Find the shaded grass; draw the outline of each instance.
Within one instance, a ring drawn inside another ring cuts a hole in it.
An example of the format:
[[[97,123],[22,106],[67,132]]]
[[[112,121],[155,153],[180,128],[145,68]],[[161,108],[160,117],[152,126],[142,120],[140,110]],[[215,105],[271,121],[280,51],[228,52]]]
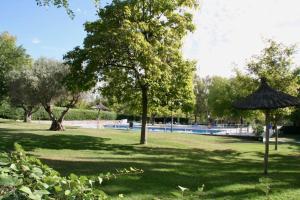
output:
[[[129,199],[152,199],[156,197],[163,199],[172,199],[176,198],[170,193],[178,191],[177,185],[188,187],[192,192],[196,190],[198,186],[205,184],[205,190],[204,199],[265,199],[265,195],[256,188],[258,180],[262,176],[263,164],[263,153],[264,147],[262,143],[233,138],[216,136],[207,136],[184,134],[173,134],[159,133],[149,134],[149,144],[145,146],[137,144],[139,137],[139,132],[110,130],[72,129],[60,133],[47,131],[48,126],[36,124],[26,124],[9,121],[0,120],[0,150],[11,150],[14,142],[18,142],[30,153],[40,157],[43,161],[64,175],[72,173],[91,176],[121,168],[136,167],[145,170],[143,174],[136,176],[126,176],[104,183],[103,188],[107,193],[115,197],[121,192]],[[294,143],[280,144],[280,149],[277,153],[271,146],[270,159],[270,176],[273,180],[271,196],[272,199],[297,199],[300,193],[300,146]]]

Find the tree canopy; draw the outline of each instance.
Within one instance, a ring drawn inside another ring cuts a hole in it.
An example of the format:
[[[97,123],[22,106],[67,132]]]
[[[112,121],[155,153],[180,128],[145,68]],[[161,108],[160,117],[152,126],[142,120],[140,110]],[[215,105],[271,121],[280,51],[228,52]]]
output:
[[[37,81],[37,79],[33,74],[32,70],[30,68],[26,68],[19,71],[13,71],[10,75],[10,77],[8,83],[8,90],[9,98],[11,105],[22,108],[24,111],[24,122],[30,122],[31,120],[31,115],[38,110],[39,106],[39,99],[36,93]]]
[[[67,83],[70,83],[74,80],[72,76],[69,77],[70,71],[68,66],[61,62],[51,59],[41,58],[36,60],[33,66],[33,74],[37,80],[37,84],[36,88],[35,93],[38,98],[39,102],[43,107],[48,114],[52,122],[50,129],[51,130],[59,131],[64,129],[62,124],[64,117],[67,113],[69,109],[75,105],[79,99],[81,94],[75,82],[73,86],[69,88]],[[59,101],[64,103],[65,110],[62,111],[59,116],[55,115],[52,109],[53,104]],[[81,82],[79,80],[78,84]]]
[[[85,76],[102,81],[102,89],[104,94],[109,94],[115,97],[118,102],[139,102],[142,119],[141,142],[142,144],[146,143],[146,123],[148,110],[151,106],[163,104],[167,105],[169,101],[188,99],[193,96],[192,91],[192,79],[195,66],[193,62],[184,59],[181,52],[182,42],[183,37],[190,31],[194,30],[194,26],[192,20],[191,8],[195,8],[198,5],[196,0],[124,0],[126,1],[113,0],[111,4],[98,11],[99,18],[96,22],[85,23],[85,28],[88,34],[84,41],[84,48],[77,47],[73,51],[68,53],[65,58],[71,65],[75,71],[86,74]]]
[[[31,60],[25,49],[21,46],[16,45],[16,38],[8,33],[9,32],[5,32],[1,34],[0,35],[0,99],[6,96],[7,95],[8,87],[8,82],[9,74],[12,70],[16,70],[21,68],[21,67],[30,65],[31,64]]]
[[[248,61],[247,68],[246,67],[248,76],[252,77],[258,86],[258,79],[265,77],[268,83],[272,87],[278,90],[289,94],[294,96],[298,94],[298,75],[295,71],[295,65],[293,61],[293,57],[295,53],[295,45],[288,46],[277,42],[273,40],[266,40],[266,47],[262,50],[260,54],[254,56]],[[283,109],[278,109],[272,112],[273,118],[275,125],[279,119],[280,120],[291,112],[291,108],[287,108]]]

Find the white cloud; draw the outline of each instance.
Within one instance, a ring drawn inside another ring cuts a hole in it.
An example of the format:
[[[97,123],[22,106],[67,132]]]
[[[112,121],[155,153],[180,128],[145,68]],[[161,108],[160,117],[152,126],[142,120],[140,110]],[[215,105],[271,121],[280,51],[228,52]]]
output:
[[[198,72],[200,76],[213,75],[228,76],[232,75],[233,63],[237,64],[239,68],[245,67],[245,60],[249,58],[253,55],[259,53],[264,46],[263,39],[270,38],[286,44],[291,44],[300,43],[300,1],[296,0],[239,0],[204,0],[200,11],[195,11],[195,22],[197,29],[194,33],[187,36],[183,51],[186,57],[194,59],[198,61]],[[295,60],[300,62],[300,55],[298,54]]]
[[[38,44],[42,42],[37,38],[33,38],[32,41],[33,44]]]

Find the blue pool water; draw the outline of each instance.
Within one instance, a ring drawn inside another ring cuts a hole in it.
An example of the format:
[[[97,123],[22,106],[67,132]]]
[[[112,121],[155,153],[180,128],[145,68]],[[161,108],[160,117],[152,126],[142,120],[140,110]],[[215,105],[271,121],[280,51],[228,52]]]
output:
[[[173,127],[173,132],[184,132],[198,134],[212,134],[217,133],[222,131],[223,130],[214,129],[202,128],[195,126],[188,126],[184,127]],[[162,127],[148,126],[147,129],[148,131],[155,132],[171,132],[171,128],[170,126],[166,127]],[[104,128],[123,129],[129,129],[129,126],[127,125],[104,125]],[[142,128],[139,126],[134,126],[131,130],[139,130]]]

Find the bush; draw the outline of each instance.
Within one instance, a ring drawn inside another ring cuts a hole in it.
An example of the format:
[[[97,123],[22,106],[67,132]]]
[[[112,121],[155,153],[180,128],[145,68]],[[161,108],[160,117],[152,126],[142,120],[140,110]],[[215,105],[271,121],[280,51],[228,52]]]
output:
[[[264,126],[260,125],[255,125],[257,126],[253,127],[253,131],[254,129],[255,136],[260,137],[261,137],[264,132]]]
[[[82,109],[70,109],[66,115],[64,119],[67,120],[96,120],[98,117],[98,111],[94,110]],[[48,114],[45,110],[41,108],[40,110],[33,114],[32,119],[37,120],[49,120],[49,118]],[[104,111],[100,111],[100,119],[107,120],[114,120],[117,118],[117,114],[113,112]],[[55,107],[53,108],[54,114],[58,116],[62,111],[65,108]]]
[[[96,120],[98,116],[98,111],[96,110],[80,109],[70,109],[68,113],[66,114],[65,119],[66,120]],[[7,102],[3,102],[0,106],[0,118],[13,119],[18,120],[22,120],[23,118],[23,109],[19,108],[11,107]],[[32,119],[35,120],[49,120],[49,117],[47,112],[42,108],[40,108],[37,112],[32,115]],[[100,119],[107,120],[113,120],[117,119],[117,114],[113,112],[104,111],[100,111]],[[55,107],[53,108],[54,114],[58,116],[59,114],[64,108],[59,107]]]
[[[11,153],[0,153],[0,199],[5,200],[15,199],[30,200],[54,199],[57,200],[73,200],[77,199],[84,200],[98,200],[107,199],[107,196],[100,188],[102,182],[107,181],[120,175],[129,174],[134,174],[143,173],[143,171],[134,168],[119,170],[114,174],[109,173],[105,175],[101,174],[98,176],[89,178],[85,176],[79,176],[72,174],[67,177],[63,177],[57,172],[48,166],[43,164],[37,159],[35,157],[27,156],[19,144],[15,144],[15,151]]]
[[[9,103],[5,101],[1,102],[0,101],[1,106],[0,104],[0,117],[2,118],[11,119],[15,119],[15,120],[19,119],[23,119],[24,113],[23,109],[19,108],[15,108],[11,107]]]

